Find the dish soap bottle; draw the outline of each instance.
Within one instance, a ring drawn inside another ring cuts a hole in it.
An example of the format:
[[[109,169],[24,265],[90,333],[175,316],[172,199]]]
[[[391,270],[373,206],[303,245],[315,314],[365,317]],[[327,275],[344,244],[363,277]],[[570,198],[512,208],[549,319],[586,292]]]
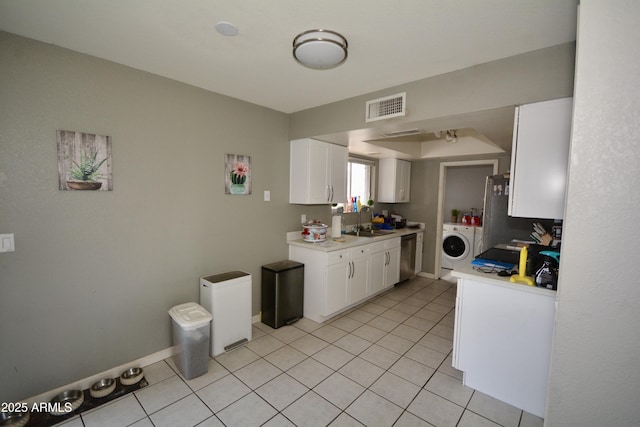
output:
[[[539,254],[543,256],[543,262],[534,275],[536,286],[554,290],[557,290],[558,274],[558,258],[559,254],[557,252],[549,251],[544,251]]]

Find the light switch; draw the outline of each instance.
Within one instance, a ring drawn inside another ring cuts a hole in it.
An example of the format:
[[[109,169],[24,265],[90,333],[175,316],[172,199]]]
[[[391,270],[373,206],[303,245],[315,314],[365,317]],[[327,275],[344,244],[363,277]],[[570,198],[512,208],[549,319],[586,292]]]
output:
[[[266,202],[270,201],[270,190],[264,190],[264,201],[266,201]]]
[[[0,234],[0,252],[13,252],[15,251],[14,240],[14,235],[12,234]]]

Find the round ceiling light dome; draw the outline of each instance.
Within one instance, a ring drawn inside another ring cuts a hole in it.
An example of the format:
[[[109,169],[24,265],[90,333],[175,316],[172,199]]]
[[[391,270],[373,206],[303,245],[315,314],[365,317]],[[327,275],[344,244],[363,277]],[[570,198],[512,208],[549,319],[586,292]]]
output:
[[[328,30],[319,29],[306,31],[295,37],[293,41],[293,56],[296,61],[302,65],[309,68],[320,70],[333,68],[341,64],[347,59],[348,53],[347,51],[348,45],[346,38],[336,32]]]

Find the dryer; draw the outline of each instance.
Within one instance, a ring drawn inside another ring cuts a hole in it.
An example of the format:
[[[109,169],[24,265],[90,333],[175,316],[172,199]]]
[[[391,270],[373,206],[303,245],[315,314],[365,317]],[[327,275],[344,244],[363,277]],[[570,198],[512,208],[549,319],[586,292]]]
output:
[[[456,266],[470,263],[473,259],[475,250],[474,242],[475,230],[477,227],[451,223],[444,223],[443,228],[442,257],[441,268],[454,269]]]

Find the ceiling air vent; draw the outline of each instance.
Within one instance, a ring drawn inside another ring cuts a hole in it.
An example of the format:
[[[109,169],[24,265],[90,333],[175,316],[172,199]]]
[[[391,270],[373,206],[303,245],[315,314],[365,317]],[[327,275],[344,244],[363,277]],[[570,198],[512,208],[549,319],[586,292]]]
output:
[[[406,92],[381,98],[380,98],[366,102],[366,122],[370,122],[394,117],[405,116],[406,114]]]

